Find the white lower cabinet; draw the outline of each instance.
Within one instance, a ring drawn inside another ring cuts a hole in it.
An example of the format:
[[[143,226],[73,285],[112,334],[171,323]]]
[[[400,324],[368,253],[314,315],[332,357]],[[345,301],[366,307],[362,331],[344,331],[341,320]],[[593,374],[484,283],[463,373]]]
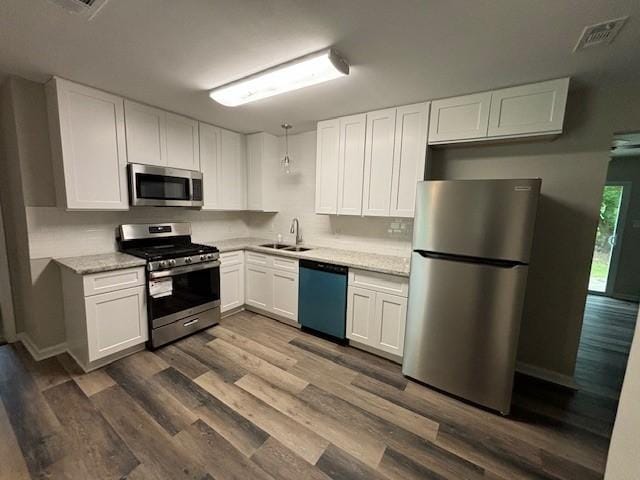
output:
[[[292,320],[297,321],[298,313],[298,273],[285,272],[276,270],[272,270],[272,306],[273,312],[279,315]]]
[[[374,336],[376,347],[387,352],[402,356],[403,352],[405,327],[406,323],[407,298],[397,296],[383,293],[377,291],[376,298],[374,320],[375,331]]]
[[[246,287],[246,305],[260,310],[261,313],[273,314],[276,318],[290,320],[297,323],[298,319],[298,260],[289,258],[268,255],[255,252],[247,252],[245,269]]]
[[[271,294],[273,282],[272,271],[268,268],[247,264],[246,267],[246,304],[250,306],[256,307],[267,311],[271,310]]]
[[[374,322],[370,320],[374,318],[375,308],[376,293],[370,290],[349,286],[348,291],[347,318],[347,338],[368,345],[374,343]]]
[[[146,286],[140,286],[97,295],[85,298],[86,321],[87,329],[89,361],[94,361],[118,352],[129,347],[145,342],[148,338],[148,330],[146,308]]]
[[[128,353],[128,349],[144,344],[148,339],[147,302],[144,266],[129,269],[85,275],[81,275],[65,268],[62,269],[62,275],[67,343],[67,350],[85,371],[97,368]]]
[[[245,303],[245,276],[244,251],[224,252],[220,256],[221,265],[220,270],[220,282],[221,312],[224,313],[242,307]]]
[[[408,279],[391,275],[377,274],[351,269],[349,277],[347,312],[347,338],[361,345],[368,346],[374,350],[392,355],[396,357],[402,357],[403,353],[405,328],[406,324],[407,292]],[[392,294],[388,293],[391,289],[399,294]],[[367,289],[358,285],[367,284]]]

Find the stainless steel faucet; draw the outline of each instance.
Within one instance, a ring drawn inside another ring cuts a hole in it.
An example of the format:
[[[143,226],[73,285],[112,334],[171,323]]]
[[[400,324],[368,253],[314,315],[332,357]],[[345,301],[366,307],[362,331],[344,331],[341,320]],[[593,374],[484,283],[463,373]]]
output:
[[[296,237],[295,238],[295,244],[298,245],[303,242],[302,241],[302,237],[300,233],[299,220],[295,216],[292,220],[291,224],[290,231],[291,234],[295,233]]]

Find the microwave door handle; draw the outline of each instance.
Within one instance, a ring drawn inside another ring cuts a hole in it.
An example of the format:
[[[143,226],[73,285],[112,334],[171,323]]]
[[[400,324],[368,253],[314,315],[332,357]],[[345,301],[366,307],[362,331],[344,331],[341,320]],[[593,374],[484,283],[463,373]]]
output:
[[[149,273],[149,279],[154,279],[167,277],[171,276],[180,275],[186,273],[219,267],[221,263],[218,259],[217,261],[208,262],[185,266],[182,266],[160,271],[154,271]]]

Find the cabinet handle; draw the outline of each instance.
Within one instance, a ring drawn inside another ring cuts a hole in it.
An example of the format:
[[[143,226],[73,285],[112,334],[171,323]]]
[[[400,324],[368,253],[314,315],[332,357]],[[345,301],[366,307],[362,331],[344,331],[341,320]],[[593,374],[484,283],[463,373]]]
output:
[[[198,318],[191,320],[183,324],[183,327],[188,327],[195,324],[199,322],[199,318]]]

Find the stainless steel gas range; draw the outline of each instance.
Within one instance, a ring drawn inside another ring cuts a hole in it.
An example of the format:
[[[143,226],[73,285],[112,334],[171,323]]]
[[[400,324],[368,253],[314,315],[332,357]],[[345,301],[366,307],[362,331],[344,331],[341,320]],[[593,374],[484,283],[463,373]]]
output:
[[[148,346],[153,349],[190,334],[217,324],[220,318],[220,265],[218,249],[212,246],[191,243],[191,225],[187,223],[166,223],[162,224],[130,224],[118,226],[117,239],[120,251],[147,260],[147,302],[150,336]]]

